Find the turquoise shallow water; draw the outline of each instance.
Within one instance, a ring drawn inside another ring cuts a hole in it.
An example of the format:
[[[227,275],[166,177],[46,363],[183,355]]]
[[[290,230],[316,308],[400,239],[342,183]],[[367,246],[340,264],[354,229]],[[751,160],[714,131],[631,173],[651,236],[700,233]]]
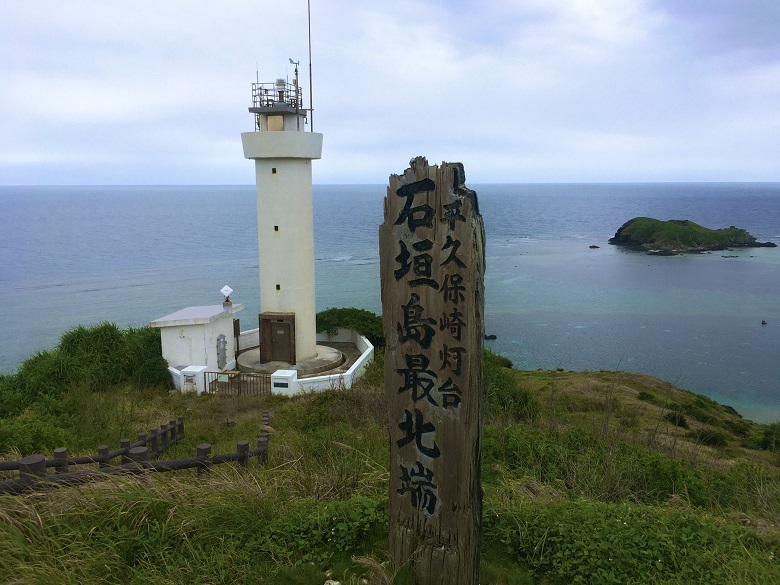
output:
[[[666,258],[628,254],[611,247],[584,254],[577,243],[563,242],[546,249],[546,264],[531,250],[520,258],[496,258],[491,276],[492,292],[488,293],[489,323],[499,338],[492,344],[499,353],[512,356],[517,368],[560,368],[575,370],[618,369],[648,373],[733,406],[754,419],[780,419],[780,397],[778,392],[780,339],[777,325],[780,315],[776,291],[780,270],[769,249],[727,253],[740,257],[727,259],[718,255]],[[523,290],[523,303],[511,303],[516,290]]]
[[[469,185],[478,192],[487,234],[486,330],[499,338],[487,343],[522,368],[615,369],[645,372],[730,405],[756,421],[780,420],[780,249],[756,249],[683,257],[651,257],[620,251],[605,242],[623,222],[636,215],[692,220],[713,228],[736,225],[747,229],[761,240],[780,242],[780,184],[507,185]],[[64,329],[109,320],[122,326],[140,325],[185,306],[221,302],[220,288],[227,283],[235,290],[233,301],[246,303],[240,316],[246,328],[254,327],[259,306],[254,188],[250,186],[136,187],[0,187],[0,215],[5,223],[0,238],[0,371],[10,372],[34,351],[53,347]],[[315,186],[315,246],[318,310],[333,306],[357,306],[380,312],[377,234],[385,189],[382,185]]]

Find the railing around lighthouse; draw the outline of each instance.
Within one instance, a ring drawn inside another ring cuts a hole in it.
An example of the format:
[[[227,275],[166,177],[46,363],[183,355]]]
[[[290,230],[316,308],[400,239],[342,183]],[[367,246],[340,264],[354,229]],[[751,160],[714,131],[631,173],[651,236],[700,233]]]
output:
[[[252,83],[252,100],[254,108],[269,108],[282,103],[292,108],[303,111],[302,92],[301,88],[295,85],[282,80],[277,80],[276,82],[270,83]]]

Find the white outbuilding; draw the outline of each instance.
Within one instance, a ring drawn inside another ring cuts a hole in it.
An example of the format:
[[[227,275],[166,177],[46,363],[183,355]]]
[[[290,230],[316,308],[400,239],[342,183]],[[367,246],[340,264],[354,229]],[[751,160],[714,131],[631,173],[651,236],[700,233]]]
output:
[[[181,390],[197,390],[201,394],[204,390],[203,372],[208,371],[216,372],[233,370],[236,366],[237,342],[238,331],[232,315],[244,308],[242,304],[226,304],[188,307],[152,321],[149,326],[161,329],[162,355],[167,362],[175,384]]]

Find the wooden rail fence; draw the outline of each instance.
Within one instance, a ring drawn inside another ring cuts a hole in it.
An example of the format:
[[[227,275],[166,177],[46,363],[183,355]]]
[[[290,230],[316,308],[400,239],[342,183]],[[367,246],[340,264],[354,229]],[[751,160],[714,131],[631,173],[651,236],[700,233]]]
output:
[[[19,478],[0,481],[0,494],[20,494],[53,486],[67,486],[78,485],[113,475],[139,475],[151,472],[165,472],[196,468],[199,477],[209,473],[213,465],[235,461],[241,468],[247,468],[250,457],[256,457],[259,464],[267,463],[269,435],[266,429],[269,423],[269,412],[263,411],[262,424],[256,448],[250,449],[248,440],[238,440],[235,453],[212,454],[212,445],[208,443],[197,444],[195,457],[163,461],[153,460],[169,447],[177,443],[184,436],[184,416],[145,433],[139,433],[137,442],[131,443],[129,439],[121,439],[119,448],[112,451],[105,445],[99,446],[96,455],[69,457],[66,448],[55,448],[53,460],[39,454],[30,455],[15,461],[0,462],[0,471],[19,471]],[[91,469],[71,471],[71,466],[98,464],[97,470]],[[121,458],[121,465],[112,465],[111,460]],[[54,474],[47,473],[50,467],[54,468]]]

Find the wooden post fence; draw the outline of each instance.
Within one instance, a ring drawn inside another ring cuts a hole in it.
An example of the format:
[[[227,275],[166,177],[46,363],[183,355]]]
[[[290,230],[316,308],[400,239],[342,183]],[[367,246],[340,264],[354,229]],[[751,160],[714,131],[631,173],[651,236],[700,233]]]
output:
[[[202,477],[202,475],[210,473],[211,467],[211,463],[210,459],[212,446],[208,443],[202,443],[197,446],[196,456],[203,461],[203,465],[198,467],[198,477]]]
[[[19,470],[20,480],[27,482],[34,482],[37,478],[42,478],[46,476],[46,463],[44,455],[34,454],[25,457],[19,460]]]
[[[110,451],[108,445],[101,445],[97,448],[99,459],[99,468],[105,468],[109,466],[110,462],[108,455]]]
[[[56,463],[55,468],[55,473],[59,474],[68,472],[68,454],[66,448],[61,447],[54,450],[54,459]]]
[[[108,445],[98,446],[96,455],[69,457],[67,449],[62,447],[54,450],[54,457],[51,461],[39,454],[30,455],[13,462],[0,462],[0,471],[19,470],[19,479],[0,481],[0,493],[17,494],[56,485],[76,485],[103,478],[109,475],[122,475],[152,472],[164,472],[195,468],[199,478],[207,475],[213,465],[228,462],[236,462],[243,470],[248,468],[250,458],[255,457],[261,466],[268,461],[269,427],[269,413],[264,410],[256,449],[250,449],[250,442],[246,440],[237,441],[236,452],[212,455],[212,444],[200,443],[196,449],[196,456],[191,458],[163,461],[154,460],[162,451],[180,441],[184,435],[184,417],[179,417],[161,426],[160,430],[153,429],[148,433],[139,433],[137,442],[133,443],[128,439],[121,439],[119,449],[110,452]],[[71,471],[71,466],[98,464],[98,470]],[[121,456],[121,465],[115,467],[110,461]],[[54,467],[54,474],[47,475],[47,467]]]

